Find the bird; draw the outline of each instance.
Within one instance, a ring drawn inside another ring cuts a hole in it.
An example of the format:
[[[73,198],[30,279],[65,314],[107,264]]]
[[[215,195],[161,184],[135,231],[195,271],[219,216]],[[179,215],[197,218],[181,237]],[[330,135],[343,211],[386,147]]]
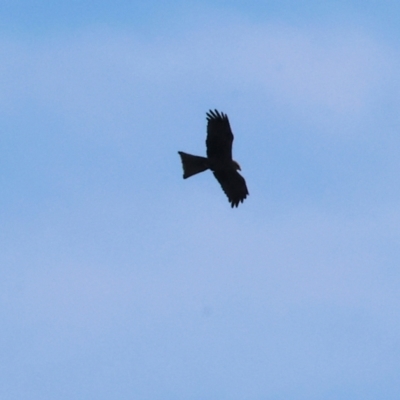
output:
[[[209,169],[217,180],[228,198],[232,208],[236,207],[245,200],[249,193],[245,179],[239,174],[238,170],[241,171],[240,165],[232,159],[232,146],[234,137],[230,125],[228,117],[226,114],[215,109],[206,112],[207,122],[206,152],[207,157],[193,155],[180,151],[177,153],[180,155],[183,169],[183,178],[185,179]]]

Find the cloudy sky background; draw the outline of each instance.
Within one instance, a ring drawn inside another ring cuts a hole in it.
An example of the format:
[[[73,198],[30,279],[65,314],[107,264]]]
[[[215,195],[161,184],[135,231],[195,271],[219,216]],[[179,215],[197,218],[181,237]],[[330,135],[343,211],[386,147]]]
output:
[[[400,156],[400,3],[392,1],[188,1],[63,1],[4,0],[0,2],[0,323],[0,398],[8,400],[101,399],[260,399],[397,400],[400,396]],[[228,113],[235,136],[234,154],[249,185],[250,197],[234,211],[209,171],[184,182],[177,150],[200,154],[205,153],[205,112],[212,107]]]

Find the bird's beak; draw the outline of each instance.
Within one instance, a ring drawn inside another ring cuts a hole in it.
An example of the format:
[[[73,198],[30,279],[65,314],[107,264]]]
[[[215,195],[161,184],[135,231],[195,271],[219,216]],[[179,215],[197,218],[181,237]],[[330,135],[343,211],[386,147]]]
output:
[[[236,170],[242,171],[241,170],[240,165],[235,161],[233,159],[232,164]]]

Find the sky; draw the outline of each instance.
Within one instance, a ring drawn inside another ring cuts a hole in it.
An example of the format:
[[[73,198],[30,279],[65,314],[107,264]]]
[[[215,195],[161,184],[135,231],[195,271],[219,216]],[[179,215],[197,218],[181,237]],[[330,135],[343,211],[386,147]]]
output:
[[[0,0],[0,398],[7,400],[97,399],[209,400],[367,400],[400,398],[400,112],[400,3],[388,0],[294,1],[159,1],[89,0],[52,1]],[[233,151],[251,194],[238,208],[233,210],[210,171],[183,181],[178,150],[205,155],[206,113],[211,108],[227,113],[235,136]]]

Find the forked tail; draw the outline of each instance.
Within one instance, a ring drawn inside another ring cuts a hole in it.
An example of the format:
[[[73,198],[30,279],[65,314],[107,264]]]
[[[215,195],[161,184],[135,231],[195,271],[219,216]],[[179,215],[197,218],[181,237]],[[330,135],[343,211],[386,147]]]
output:
[[[185,179],[208,169],[208,162],[207,158],[193,155],[178,151],[182,161],[183,171],[184,171],[183,178]]]

